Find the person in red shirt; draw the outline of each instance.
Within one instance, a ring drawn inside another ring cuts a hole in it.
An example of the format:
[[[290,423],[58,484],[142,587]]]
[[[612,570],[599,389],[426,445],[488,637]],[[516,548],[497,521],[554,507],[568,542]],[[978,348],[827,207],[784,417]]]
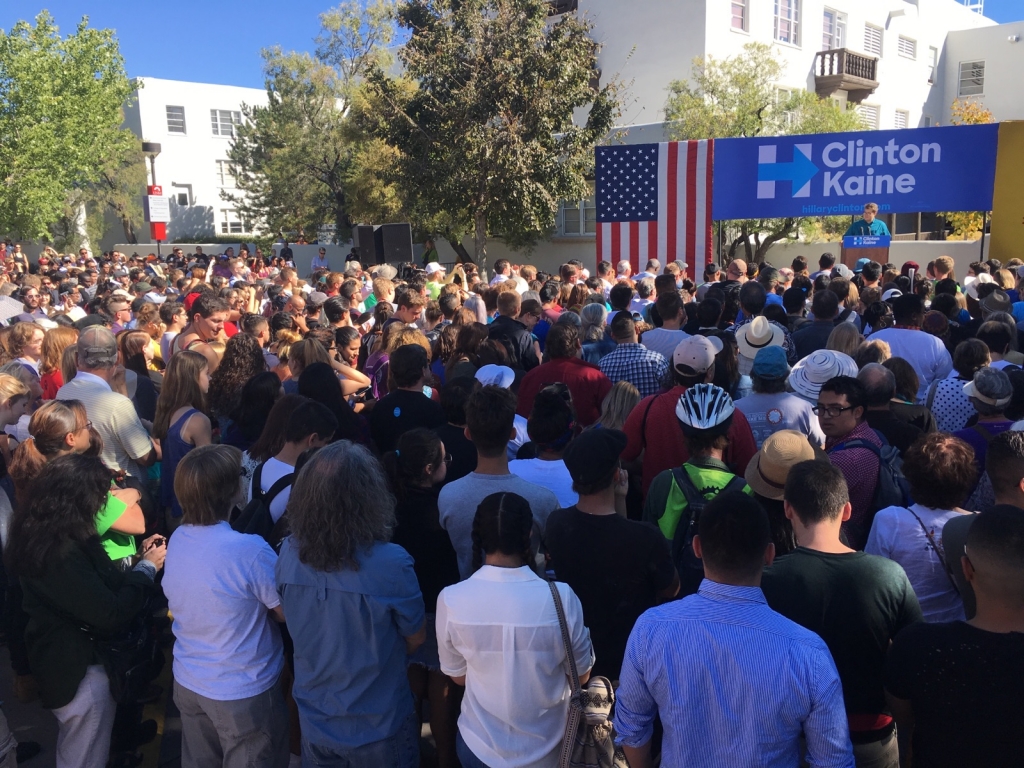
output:
[[[557,382],[566,383],[571,394],[578,424],[584,428],[598,422],[603,401],[613,384],[596,366],[581,359],[582,349],[578,328],[565,324],[555,324],[547,334],[546,347],[549,361],[534,368],[524,376],[519,388],[517,412],[524,417],[529,417],[537,393],[546,385]]]
[[[642,472],[642,491],[645,498],[652,481],[662,471],[683,465],[690,457],[675,415],[675,408],[682,393],[695,384],[712,383],[715,372],[715,355],[722,350],[722,342],[716,337],[693,336],[681,341],[673,353],[672,375],[676,385],[666,392],[645,398],[632,410],[623,428],[629,442],[621,457],[624,462],[631,462],[643,457]],[[748,463],[757,452],[757,445],[746,417],[737,408],[728,432],[729,444],[723,459],[733,473],[742,475]]]

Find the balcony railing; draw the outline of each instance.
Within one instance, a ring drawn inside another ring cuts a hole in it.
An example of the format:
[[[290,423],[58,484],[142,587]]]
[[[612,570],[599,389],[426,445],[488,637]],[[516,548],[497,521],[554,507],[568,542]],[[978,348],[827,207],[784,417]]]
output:
[[[847,101],[860,102],[876,90],[879,84],[877,80],[877,57],[858,53],[845,48],[839,48],[816,53],[814,74],[818,96],[828,97],[837,91],[842,90],[847,92]]]

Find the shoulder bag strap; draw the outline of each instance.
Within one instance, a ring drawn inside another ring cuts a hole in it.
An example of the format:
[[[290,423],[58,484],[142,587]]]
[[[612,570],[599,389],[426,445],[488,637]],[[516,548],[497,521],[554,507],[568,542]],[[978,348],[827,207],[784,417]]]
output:
[[[567,658],[570,671],[570,675],[573,695],[577,694],[581,691],[581,687],[572,649],[570,637],[564,613],[562,602],[555,582],[549,581],[548,583],[555,606],[560,628],[564,648]]]
[[[930,532],[916,512],[908,507],[906,509],[912,514],[919,524],[922,530],[925,534],[933,551],[939,559],[950,583],[957,594],[960,595],[960,591],[943,554],[939,549],[935,541],[933,534]]]
[[[973,430],[982,437],[985,443],[990,443],[995,437],[986,429],[978,423],[977,423],[972,426]]]
[[[641,427],[641,441],[642,451],[645,451],[647,445],[646,434],[646,426],[648,419],[649,413],[658,395],[654,395],[651,399],[643,415]]]
[[[294,482],[296,473],[292,472],[285,475],[280,478],[262,495],[265,504],[269,507],[278,494]]]
[[[930,386],[928,392],[926,404],[926,408],[931,411],[936,394],[938,385],[939,385],[939,380],[935,380]]]
[[[258,464],[253,473],[251,480],[251,494],[252,498],[263,498],[263,492],[261,486],[262,472],[266,462],[265,461]]]

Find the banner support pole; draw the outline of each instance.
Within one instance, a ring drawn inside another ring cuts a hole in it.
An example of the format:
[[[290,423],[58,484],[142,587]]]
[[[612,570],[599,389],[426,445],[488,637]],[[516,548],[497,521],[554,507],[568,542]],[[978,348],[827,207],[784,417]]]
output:
[[[983,211],[983,219],[980,233],[979,244],[980,252],[979,261],[984,261],[984,240],[985,230],[987,223],[988,215],[988,211]]]

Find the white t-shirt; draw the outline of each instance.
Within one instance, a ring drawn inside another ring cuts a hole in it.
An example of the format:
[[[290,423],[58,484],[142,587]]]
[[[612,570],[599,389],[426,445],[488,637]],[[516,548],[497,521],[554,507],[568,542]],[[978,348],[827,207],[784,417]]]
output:
[[[161,350],[162,360],[167,364],[169,364],[172,354],[174,340],[178,334],[177,332],[168,332],[163,333],[160,344],[161,344]]]
[[[565,508],[575,505],[578,501],[578,495],[572,488],[573,482],[563,460],[548,461],[537,458],[509,461],[509,471],[525,480],[548,489],[553,492],[558,499],[560,507]]]
[[[932,509],[915,503],[910,508],[888,507],[879,511],[875,516],[864,551],[870,554],[879,555],[895,561],[903,567],[919,601],[925,621],[933,623],[965,620],[964,606],[961,598],[954,588],[943,565],[942,532],[945,523],[961,514],[951,510]],[[921,524],[927,528],[939,551],[934,550]],[[912,513],[920,517],[920,524]]]
[[[516,434],[514,439],[510,440],[507,449],[507,455],[510,461],[515,460],[519,449],[526,443],[529,442],[528,429],[528,419],[516,413],[514,420],[514,427]]]
[[[467,682],[458,729],[472,753],[487,765],[521,768],[549,768],[555,764],[564,733],[570,692],[567,663],[556,611],[548,584],[525,566],[515,569],[484,565],[464,582],[443,589],[437,601],[436,629],[441,670],[451,676],[466,676]],[[567,584],[558,583],[578,674],[583,675],[593,667],[594,655],[579,599]]]
[[[923,331],[897,328],[887,328],[871,334],[870,340],[884,341],[889,344],[893,357],[901,357],[911,364],[919,378],[918,402],[923,401],[932,382],[946,378],[952,370],[952,360],[941,340]]]
[[[630,304],[629,311],[632,313],[643,315],[644,310],[655,301],[649,298],[645,299],[635,295]]]
[[[286,475],[295,471],[293,466],[284,463],[272,457],[265,463],[261,476],[261,490],[266,494],[277,480]],[[284,514],[292,487],[290,484],[278,494],[270,503],[270,512],[275,524]],[[248,500],[252,500],[252,483],[250,482],[248,494]]]
[[[173,672],[175,680],[190,691],[217,701],[237,700],[259,695],[277,684],[284,662],[281,635],[268,611],[280,605],[275,578],[276,554],[261,537],[235,532],[226,521],[208,526],[182,525],[170,536],[162,584],[173,618],[174,648]]]
[[[648,349],[662,354],[671,364],[675,348],[682,341],[689,338],[689,334],[681,330],[671,330],[663,328],[653,328],[643,333],[641,344]]]

